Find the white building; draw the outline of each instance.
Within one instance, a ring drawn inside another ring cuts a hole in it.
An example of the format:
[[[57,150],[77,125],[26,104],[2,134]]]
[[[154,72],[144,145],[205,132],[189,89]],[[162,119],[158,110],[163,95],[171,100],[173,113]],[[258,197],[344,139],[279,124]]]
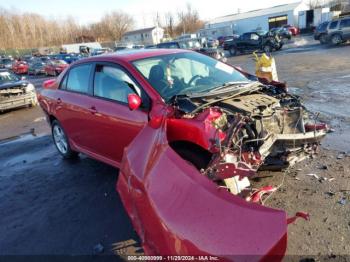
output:
[[[122,37],[122,42],[126,43],[130,43],[136,45],[152,45],[160,43],[160,42],[164,35],[164,29],[163,29],[159,27],[155,26],[153,27],[147,28],[126,32]]]
[[[304,11],[309,9],[307,5],[301,1],[295,3],[280,5],[264,9],[255,10],[243,13],[239,13],[216,18],[206,23],[204,28],[199,31],[201,36],[217,38],[217,37],[222,36],[236,34],[240,34],[254,30],[267,30],[287,24],[297,26],[299,25],[299,12]]]

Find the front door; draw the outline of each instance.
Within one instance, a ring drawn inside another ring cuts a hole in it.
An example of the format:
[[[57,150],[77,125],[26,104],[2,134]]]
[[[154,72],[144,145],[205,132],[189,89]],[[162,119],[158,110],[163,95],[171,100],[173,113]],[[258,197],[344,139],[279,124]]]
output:
[[[90,139],[93,143],[95,153],[102,157],[104,161],[112,164],[118,166],[122,159],[124,149],[136,136],[148,121],[148,114],[147,109],[143,106],[136,110],[132,111],[129,109],[127,100],[128,94],[137,94],[145,101],[145,96],[144,92],[129,75],[124,69],[115,64],[105,63],[97,63],[94,70],[93,85],[93,92],[94,100],[90,107],[94,111],[93,114],[95,128],[90,131]]]

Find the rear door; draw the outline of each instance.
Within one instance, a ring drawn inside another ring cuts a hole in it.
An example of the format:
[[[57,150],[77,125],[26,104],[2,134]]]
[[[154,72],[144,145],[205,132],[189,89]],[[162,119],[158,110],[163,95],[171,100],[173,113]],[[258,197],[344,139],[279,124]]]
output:
[[[340,24],[340,28],[339,28],[342,32],[343,36],[343,40],[350,40],[350,18],[346,18],[346,19],[341,20]]]
[[[93,76],[93,102],[88,106],[94,111],[92,115],[95,128],[89,129],[89,139],[92,141],[95,153],[102,157],[105,162],[118,166],[122,158],[124,149],[135,137],[148,121],[148,97],[128,72],[123,68],[116,64],[108,63],[96,63]],[[129,110],[127,98],[129,94],[136,94],[141,97],[143,104],[139,109],[133,111]]]
[[[93,102],[91,81],[93,64],[89,63],[84,64],[80,64],[73,67],[68,71],[61,82],[60,86],[55,95],[56,111],[55,115],[60,122],[74,147],[78,147],[79,151],[93,150],[93,145],[90,139],[90,130],[96,127],[93,122],[93,115],[90,107]]]

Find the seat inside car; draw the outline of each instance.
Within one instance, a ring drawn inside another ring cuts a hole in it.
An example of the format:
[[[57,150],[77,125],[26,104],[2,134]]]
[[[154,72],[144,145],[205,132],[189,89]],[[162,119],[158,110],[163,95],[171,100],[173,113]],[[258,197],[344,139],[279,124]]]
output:
[[[151,84],[157,91],[161,93],[163,89],[167,87],[165,79],[165,73],[163,68],[159,65],[153,65],[151,69],[149,74],[149,78],[148,79]]]
[[[95,85],[95,94],[98,96],[103,97],[114,100],[126,103],[128,102],[128,94],[133,93],[133,92],[128,85],[124,82],[110,76],[103,74],[96,74]]]

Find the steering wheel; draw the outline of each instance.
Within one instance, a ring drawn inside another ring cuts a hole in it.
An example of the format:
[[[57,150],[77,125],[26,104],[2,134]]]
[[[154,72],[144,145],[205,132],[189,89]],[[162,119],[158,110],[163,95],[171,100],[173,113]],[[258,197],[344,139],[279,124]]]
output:
[[[191,85],[195,79],[196,80],[198,78],[205,78],[203,76],[199,75],[195,75],[189,80],[188,85],[188,86],[192,86]]]

